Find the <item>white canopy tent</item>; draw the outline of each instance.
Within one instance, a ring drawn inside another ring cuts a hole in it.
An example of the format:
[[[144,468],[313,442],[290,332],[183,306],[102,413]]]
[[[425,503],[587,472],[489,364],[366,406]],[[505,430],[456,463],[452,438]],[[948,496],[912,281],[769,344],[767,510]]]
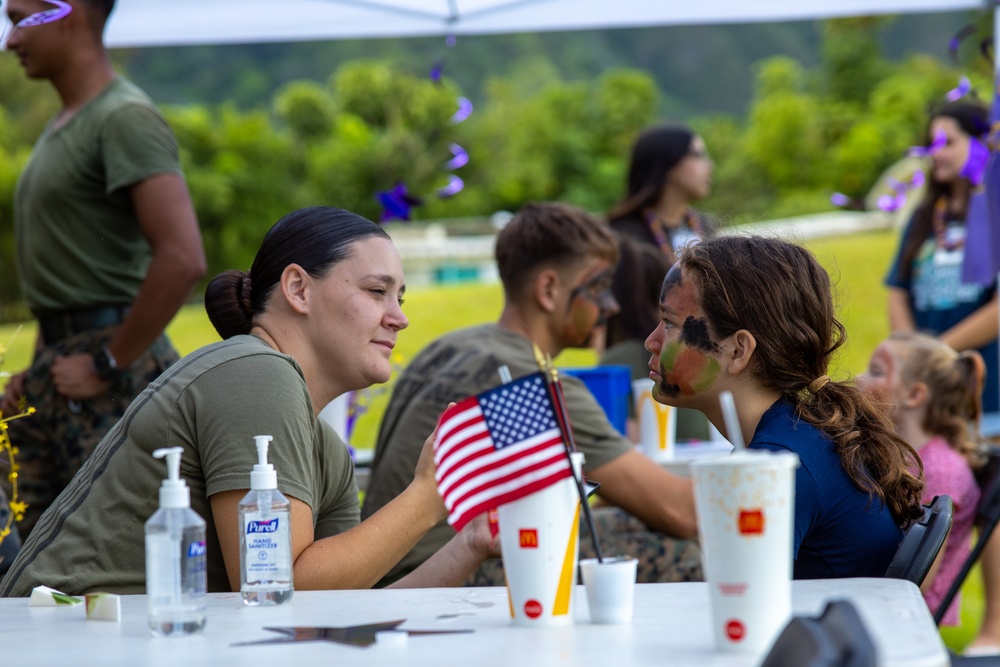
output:
[[[355,38],[372,38],[531,32],[689,24],[710,24],[802,20],[856,15],[939,12],[972,9],[994,5],[990,0],[702,0],[696,2],[675,0],[119,0],[107,32],[108,45],[119,47],[298,41]]]

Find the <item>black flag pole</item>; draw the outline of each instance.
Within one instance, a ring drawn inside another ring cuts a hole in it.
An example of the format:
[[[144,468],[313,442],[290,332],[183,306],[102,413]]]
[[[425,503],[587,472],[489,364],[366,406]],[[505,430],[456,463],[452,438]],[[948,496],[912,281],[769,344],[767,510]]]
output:
[[[565,452],[570,461],[572,474],[574,478],[594,549],[598,562],[603,563],[604,558],[598,538],[592,512],[587,497],[582,478],[582,468],[579,477],[573,465],[573,460],[571,454],[578,452],[577,448],[557,371],[554,366],[551,357],[542,353],[541,349],[533,342],[533,352],[538,366],[545,380],[551,396],[557,421],[563,440]]]

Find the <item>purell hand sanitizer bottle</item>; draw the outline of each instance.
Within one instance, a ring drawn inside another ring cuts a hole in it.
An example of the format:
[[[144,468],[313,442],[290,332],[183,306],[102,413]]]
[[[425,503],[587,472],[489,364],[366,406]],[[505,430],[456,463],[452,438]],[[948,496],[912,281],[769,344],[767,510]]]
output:
[[[254,436],[259,460],[251,472],[251,489],[239,504],[241,573],[241,592],[245,605],[281,604],[290,600],[294,592],[291,551],[290,502],[277,489],[277,476],[272,465],[267,463],[268,446],[273,436]]]
[[[167,460],[168,477],[162,484],[159,491],[160,507],[145,524],[146,586],[148,601],[148,623],[154,635],[165,636],[188,635],[202,631],[206,622],[206,523],[190,506],[190,491],[179,475],[180,461],[183,447],[156,449],[152,456]]]

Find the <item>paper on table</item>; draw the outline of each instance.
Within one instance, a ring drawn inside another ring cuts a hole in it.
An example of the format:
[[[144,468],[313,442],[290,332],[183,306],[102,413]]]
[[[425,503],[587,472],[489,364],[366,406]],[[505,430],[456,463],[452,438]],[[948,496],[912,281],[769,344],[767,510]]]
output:
[[[29,601],[29,607],[49,606],[74,605],[83,602],[83,598],[68,595],[57,590],[43,585],[40,585],[33,588]]]
[[[86,611],[86,616],[88,620],[121,621],[121,613],[120,596],[115,594],[99,592],[85,595]]]

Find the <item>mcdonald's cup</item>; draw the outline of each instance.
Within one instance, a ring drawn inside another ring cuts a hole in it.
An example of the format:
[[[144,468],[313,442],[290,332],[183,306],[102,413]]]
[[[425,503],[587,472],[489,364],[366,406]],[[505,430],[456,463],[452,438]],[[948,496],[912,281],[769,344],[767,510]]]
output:
[[[726,457],[692,461],[691,466],[704,568],[710,591],[713,633],[719,651],[762,654],[772,643],[791,617],[792,535],[794,521],[794,473],[800,462],[795,454],[752,450],[739,452]]]
[[[568,477],[538,492],[499,507],[499,528],[511,615],[514,625],[526,627],[569,626],[573,621],[572,597],[578,562],[580,502],[575,480]],[[583,454],[571,454],[575,474],[581,475]]]
[[[650,379],[639,379],[632,382],[632,390],[640,436],[640,443],[646,455],[659,463],[673,460],[675,456],[676,432],[676,408],[662,404],[653,399],[651,391],[655,382]]]

